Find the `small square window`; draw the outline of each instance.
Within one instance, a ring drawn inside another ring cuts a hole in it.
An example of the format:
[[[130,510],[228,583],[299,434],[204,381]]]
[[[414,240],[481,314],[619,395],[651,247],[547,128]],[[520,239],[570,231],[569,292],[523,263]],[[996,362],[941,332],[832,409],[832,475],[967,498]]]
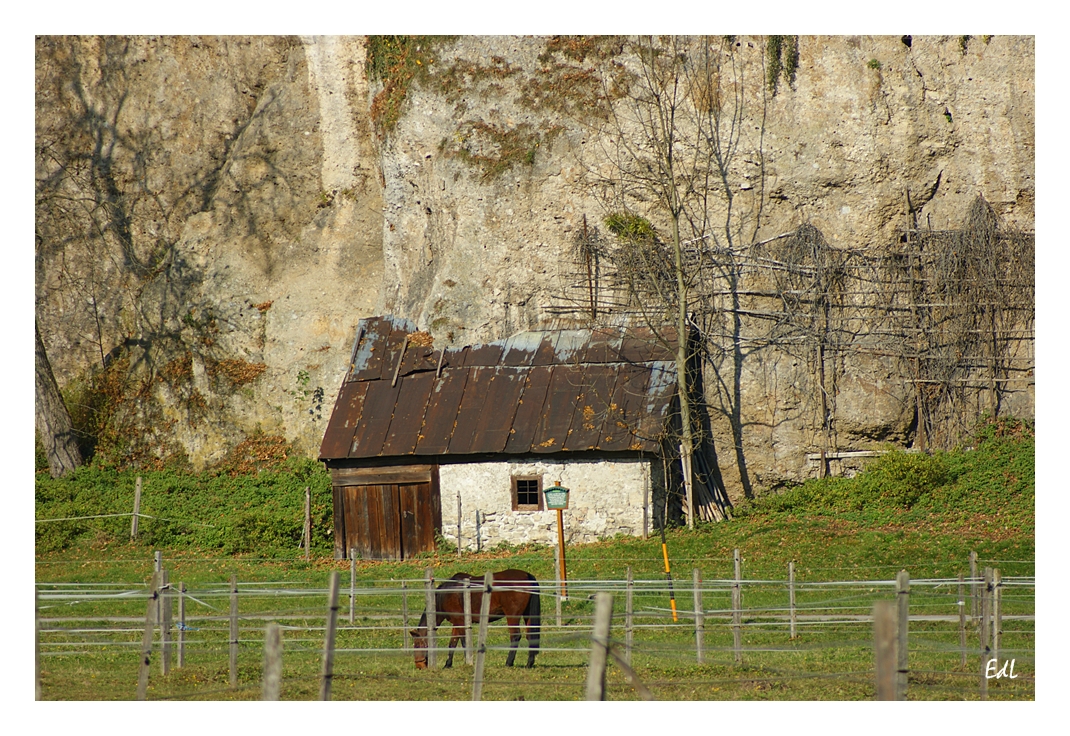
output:
[[[514,476],[511,483],[512,499],[512,509],[518,511],[533,511],[544,510],[544,504],[542,494],[542,476]]]

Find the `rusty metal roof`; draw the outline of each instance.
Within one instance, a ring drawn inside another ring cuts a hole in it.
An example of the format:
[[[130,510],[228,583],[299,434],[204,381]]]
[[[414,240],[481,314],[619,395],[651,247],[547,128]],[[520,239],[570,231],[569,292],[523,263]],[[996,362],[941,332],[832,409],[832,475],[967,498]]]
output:
[[[676,392],[675,337],[672,329],[656,333],[648,328],[568,330],[525,332],[501,341],[457,348],[434,349],[428,337],[407,320],[387,315],[360,321],[350,369],[340,389],[320,448],[320,460],[447,455],[552,453],[582,451],[656,451]]]

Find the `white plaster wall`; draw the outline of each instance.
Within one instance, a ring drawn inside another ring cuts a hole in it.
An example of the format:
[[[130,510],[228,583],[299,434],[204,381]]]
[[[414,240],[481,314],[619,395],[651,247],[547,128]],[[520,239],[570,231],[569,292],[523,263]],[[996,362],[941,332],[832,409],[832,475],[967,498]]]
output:
[[[525,460],[441,465],[439,471],[443,535],[452,542],[457,541],[457,495],[461,497],[461,546],[466,549],[476,549],[476,511],[480,512],[481,520],[479,534],[483,550],[505,542],[512,544],[536,543],[549,545],[557,542],[556,511],[512,511],[511,477],[518,475],[543,475],[543,488],[559,483],[570,490],[569,508],[562,513],[566,543],[585,543],[620,534],[639,536],[644,532],[644,493],[649,510],[652,460]]]

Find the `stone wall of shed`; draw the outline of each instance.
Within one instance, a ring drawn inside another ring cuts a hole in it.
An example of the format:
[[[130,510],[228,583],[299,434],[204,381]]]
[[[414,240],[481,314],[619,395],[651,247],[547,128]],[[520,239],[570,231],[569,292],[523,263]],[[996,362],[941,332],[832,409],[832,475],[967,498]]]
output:
[[[457,495],[461,497],[462,520],[461,524],[462,548],[476,550],[476,511],[480,513],[480,545],[484,550],[505,543],[517,545],[528,543],[553,544],[557,542],[556,515],[554,511],[512,511],[511,477],[542,474],[544,488],[559,482],[570,491],[569,507],[562,515],[567,544],[587,543],[620,534],[638,536],[644,532],[644,498],[648,514],[648,530],[654,529],[650,511],[657,478],[654,459],[555,460],[557,459],[447,464],[440,466],[439,475],[443,536],[452,542],[457,540]]]

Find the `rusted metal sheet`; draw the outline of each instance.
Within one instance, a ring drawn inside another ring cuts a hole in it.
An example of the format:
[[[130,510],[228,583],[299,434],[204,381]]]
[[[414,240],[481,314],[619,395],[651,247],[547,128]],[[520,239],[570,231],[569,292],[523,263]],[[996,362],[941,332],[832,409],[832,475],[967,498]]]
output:
[[[469,451],[473,453],[499,453],[503,451],[510,436],[510,431],[514,425],[514,419],[524,387],[524,374],[519,368],[494,367],[492,379],[488,387],[483,410],[483,421],[478,424],[473,435]]]
[[[503,345],[499,344],[492,343],[488,344],[468,347],[468,352],[464,364],[466,366],[495,366],[499,365],[503,352]]]
[[[537,453],[550,453],[560,451],[563,447],[571,426],[577,397],[582,391],[584,376],[584,366],[560,365],[554,367],[544,407],[546,407],[532,442],[531,451]]]
[[[384,317],[362,321],[350,381],[342,385],[321,446],[321,460],[355,458],[577,451],[654,451],[669,417],[676,390],[674,330],[663,329],[664,341],[650,328],[545,331],[524,333],[498,342],[438,351],[419,339],[408,342],[416,327],[402,319]]]
[[[615,388],[615,397],[613,403],[617,408],[607,416],[598,448],[610,451],[622,451],[632,449],[637,443],[642,444],[642,439],[635,436],[634,429],[639,424],[642,408],[646,406],[646,390],[650,372],[643,367],[629,364],[621,364],[619,378]],[[645,449],[640,446],[634,449]]]
[[[464,393],[458,408],[457,418],[448,449],[449,454],[467,454],[472,452],[472,441],[478,427],[488,421],[494,421],[493,411],[488,415],[484,415],[483,410],[490,387],[494,379],[494,367],[468,367],[468,379],[464,389]]]
[[[435,383],[430,397],[423,427],[414,453],[418,455],[432,455],[443,454],[447,451],[457,418],[458,409],[468,377],[468,371],[464,369],[451,369],[442,373]]]
[[[543,415],[546,396],[553,370],[548,367],[536,367],[527,371],[527,378],[522,391],[505,451],[510,454],[525,453],[531,450],[532,442],[538,428],[540,419]]]
[[[388,432],[380,454],[386,456],[410,455],[415,450],[423,424],[424,417],[435,381],[434,372],[422,372],[399,379],[399,390]]]
[[[563,447],[567,451],[577,451],[597,449],[600,445],[603,426],[612,401],[612,396],[618,372],[605,370],[600,366],[588,364],[588,369],[575,400],[575,408],[568,434]]]
[[[400,390],[400,384],[391,388],[390,380],[370,382],[364,402],[364,408],[354,436],[349,455],[351,457],[370,457],[379,455],[382,449]]]
[[[369,382],[352,382],[343,384],[336,401],[320,450],[320,458],[336,458],[348,456],[354,434],[362,412],[364,400]]]

